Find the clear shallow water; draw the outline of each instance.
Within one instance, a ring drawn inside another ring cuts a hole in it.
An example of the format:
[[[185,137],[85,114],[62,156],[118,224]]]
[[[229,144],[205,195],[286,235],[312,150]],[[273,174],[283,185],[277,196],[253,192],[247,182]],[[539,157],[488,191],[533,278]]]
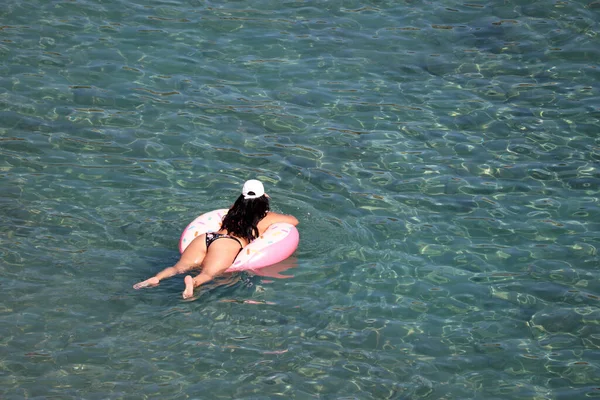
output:
[[[55,398],[434,399],[564,399],[600,397],[599,225],[600,156],[599,3],[594,1],[414,2],[315,2],[87,1],[8,1],[0,5],[0,159],[1,189],[0,393],[4,399]],[[230,205],[246,178],[264,179],[275,209],[300,218],[301,245],[283,279],[242,274],[224,278],[189,302],[180,301],[181,276],[151,290],[133,291],[130,286],[176,260],[179,232],[199,213]]]

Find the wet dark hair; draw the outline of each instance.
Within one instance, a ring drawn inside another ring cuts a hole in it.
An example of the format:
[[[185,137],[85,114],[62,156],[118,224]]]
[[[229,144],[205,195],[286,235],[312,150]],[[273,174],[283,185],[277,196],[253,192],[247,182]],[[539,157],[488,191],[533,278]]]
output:
[[[243,238],[250,242],[259,236],[257,225],[267,214],[269,210],[269,199],[264,195],[260,197],[252,199],[244,199],[244,195],[240,195],[223,219],[221,229],[227,230],[228,234]]]

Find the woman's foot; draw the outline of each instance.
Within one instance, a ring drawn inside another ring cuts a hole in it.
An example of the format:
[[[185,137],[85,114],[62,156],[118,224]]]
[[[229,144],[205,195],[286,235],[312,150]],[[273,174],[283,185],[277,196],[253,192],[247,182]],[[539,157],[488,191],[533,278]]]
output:
[[[187,275],[184,280],[185,286],[185,290],[184,290],[182,295],[183,299],[187,299],[192,297],[193,295],[194,287],[194,283],[193,278],[189,275]]]
[[[159,284],[159,279],[156,277],[152,277],[142,282],[140,282],[134,285],[133,288],[137,290],[142,288],[155,286]]]

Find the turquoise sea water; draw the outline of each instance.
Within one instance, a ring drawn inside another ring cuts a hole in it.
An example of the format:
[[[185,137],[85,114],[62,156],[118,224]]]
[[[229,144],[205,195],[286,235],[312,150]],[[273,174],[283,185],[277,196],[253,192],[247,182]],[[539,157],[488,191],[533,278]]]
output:
[[[600,3],[596,1],[499,0],[381,1],[83,1],[4,0],[0,12],[0,399],[580,399],[600,397],[600,64]],[[179,235],[188,222],[203,212],[229,206],[249,177],[264,180],[274,210],[296,215],[300,221],[301,245],[281,278],[240,274],[224,277],[199,292],[195,301],[181,301],[182,276],[149,290],[135,291],[130,286],[176,261]]]

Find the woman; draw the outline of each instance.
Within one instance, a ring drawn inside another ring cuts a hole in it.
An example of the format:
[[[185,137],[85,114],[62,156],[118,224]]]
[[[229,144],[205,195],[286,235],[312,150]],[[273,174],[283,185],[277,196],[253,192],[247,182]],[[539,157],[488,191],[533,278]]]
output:
[[[265,193],[263,184],[257,180],[247,180],[244,185],[242,192],[223,219],[220,231],[203,234],[197,237],[190,243],[181,256],[180,260],[173,266],[165,269],[154,276],[133,286],[136,289],[158,285],[160,281],[171,276],[189,271],[197,267],[202,267],[201,273],[194,278],[188,274],[185,278],[185,289],[182,294],[184,299],[192,297],[195,288],[214,279],[232,265],[239,252],[253,240],[263,234],[271,224],[285,222],[296,226],[299,222],[295,217],[276,213],[269,211],[269,196]]]

